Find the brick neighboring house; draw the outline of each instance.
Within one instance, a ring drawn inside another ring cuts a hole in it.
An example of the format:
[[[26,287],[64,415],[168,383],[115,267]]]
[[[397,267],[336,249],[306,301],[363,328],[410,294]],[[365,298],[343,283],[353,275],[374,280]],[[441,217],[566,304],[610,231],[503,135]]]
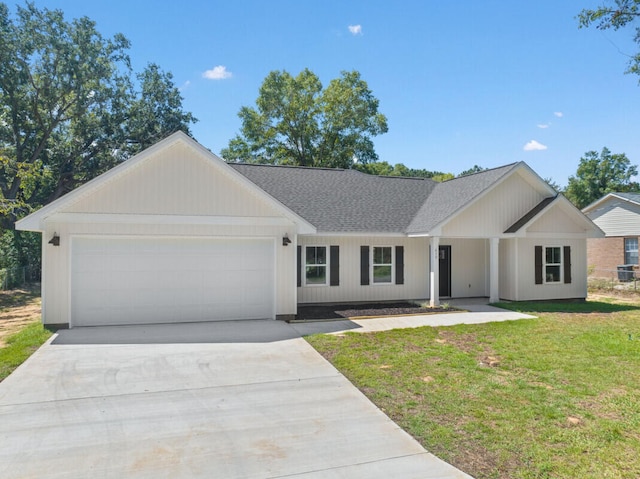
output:
[[[605,233],[605,238],[588,238],[587,243],[587,263],[594,276],[612,276],[620,265],[633,265],[637,277],[639,276],[638,253],[638,248],[640,233],[640,193],[610,193],[581,210]]]

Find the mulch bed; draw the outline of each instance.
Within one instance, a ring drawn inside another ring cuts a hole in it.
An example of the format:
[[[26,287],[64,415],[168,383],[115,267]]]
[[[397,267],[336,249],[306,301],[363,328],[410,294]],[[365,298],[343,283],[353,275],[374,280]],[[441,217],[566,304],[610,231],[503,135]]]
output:
[[[342,319],[361,316],[387,316],[417,314],[427,314],[440,312],[451,311],[451,308],[446,309],[442,308],[426,308],[418,306],[414,303],[402,302],[395,303],[379,303],[357,304],[329,305],[299,306],[296,320]]]

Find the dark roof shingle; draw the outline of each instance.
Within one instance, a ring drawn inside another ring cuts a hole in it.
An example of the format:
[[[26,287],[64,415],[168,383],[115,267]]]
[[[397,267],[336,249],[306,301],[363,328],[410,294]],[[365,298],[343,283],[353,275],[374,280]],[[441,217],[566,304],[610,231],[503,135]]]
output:
[[[354,170],[232,163],[228,164],[273,197],[316,227],[318,232],[333,232],[389,233],[412,234],[427,233],[471,202],[522,164],[516,163],[439,183],[424,178],[389,177],[369,175]]]
[[[315,226],[319,232],[351,232],[404,233],[416,214],[436,185],[433,180],[421,178],[387,177],[369,175],[354,170],[229,163],[229,165],[293,211]]]
[[[406,233],[426,233],[438,225],[475,199],[479,195],[520,165],[519,162],[508,165],[453,179],[437,184],[432,193],[421,207],[416,216],[407,229]]]

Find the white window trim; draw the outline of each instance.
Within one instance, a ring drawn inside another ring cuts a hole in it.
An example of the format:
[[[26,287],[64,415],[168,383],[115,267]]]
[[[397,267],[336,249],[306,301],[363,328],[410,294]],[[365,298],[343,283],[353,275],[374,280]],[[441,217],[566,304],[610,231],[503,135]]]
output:
[[[544,245],[543,248],[543,284],[554,285],[559,285],[564,284],[564,255],[563,246],[551,245]],[[560,263],[546,263],[546,250],[549,248],[558,248],[560,251]],[[558,281],[547,281],[547,266],[555,266],[559,266],[560,273]]]
[[[385,245],[372,245],[370,248],[370,268],[369,266],[370,274],[370,285],[379,286],[387,286],[395,284],[395,268],[396,262],[395,253],[395,249],[393,246]],[[391,248],[391,278],[390,282],[375,282],[374,271],[374,266],[385,266],[389,264],[387,263],[374,264],[374,248]]]
[[[640,257],[639,253],[640,247],[640,241],[638,237],[635,237],[631,236],[629,237],[624,237],[623,242],[623,252],[624,256],[625,264],[632,264],[636,265],[640,264]],[[636,242],[636,248],[635,250],[636,254],[639,258],[639,260],[635,263],[630,263],[626,261],[628,253],[632,250],[627,250],[627,240],[635,240]]]
[[[323,287],[329,285],[330,275],[329,267],[330,263],[330,247],[325,245],[304,245],[304,253],[303,260],[301,266],[302,270],[303,286],[308,287]],[[306,265],[306,252],[307,248],[325,248],[325,264],[311,265]],[[325,266],[325,283],[307,283],[306,268],[308,266]]]

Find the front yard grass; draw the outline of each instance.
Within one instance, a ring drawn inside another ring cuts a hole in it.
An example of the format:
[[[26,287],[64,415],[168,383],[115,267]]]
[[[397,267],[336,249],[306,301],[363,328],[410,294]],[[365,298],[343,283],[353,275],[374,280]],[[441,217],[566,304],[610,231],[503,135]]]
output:
[[[434,454],[477,478],[640,478],[640,304],[601,300],[582,303],[521,303],[500,305],[537,315],[538,319],[449,327],[408,329],[366,334],[315,335],[306,339],[390,417]]]
[[[33,284],[22,289],[6,291],[0,291],[0,382],[4,379],[17,367],[23,362],[43,343],[50,337],[51,333],[44,328],[40,321],[40,289],[39,284]]]
[[[51,336],[51,332],[45,329],[41,323],[32,323],[10,336],[6,340],[6,345],[0,348],[0,381],[4,380],[8,375],[32,354]]]

